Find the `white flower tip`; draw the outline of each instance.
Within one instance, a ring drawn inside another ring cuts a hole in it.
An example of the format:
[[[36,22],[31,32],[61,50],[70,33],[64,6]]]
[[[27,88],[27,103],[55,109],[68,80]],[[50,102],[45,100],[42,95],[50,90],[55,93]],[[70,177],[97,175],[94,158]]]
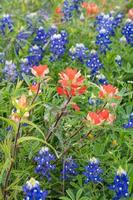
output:
[[[39,185],[39,182],[37,181],[33,178],[30,179],[30,180],[26,182],[27,187],[30,189],[31,189],[36,186]]]
[[[93,163],[98,163],[99,162],[98,159],[94,158],[96,157],[91,157],[93,158],[90,158],[90,162]]]
[[[125,170],[121,167],[119,167],[119,169],[117,171],[117,175],[121,176],[122,175],[124,174],[125,176],[127,174]]]

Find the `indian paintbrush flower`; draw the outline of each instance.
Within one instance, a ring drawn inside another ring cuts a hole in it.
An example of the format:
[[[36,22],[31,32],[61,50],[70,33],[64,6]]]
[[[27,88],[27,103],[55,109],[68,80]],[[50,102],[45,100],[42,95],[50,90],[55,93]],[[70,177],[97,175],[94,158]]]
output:
[[[44,78],[47,73],[48,75],[49,71],[48,66],[46,65],[38,65],[40,66],[36,66],[32,67],[31,71],[33,75],[37,77]]]
[[[59,95],[63,95],[69,97],[73,96],[80,95],[86,92],[87,88],[84,84],[84,82],[85,78],[81,75],[80,71],[77,71],[77,69],[67,68],[63,72],[59,73],[60,79],[58,82],[59,82],[61,86],[57,88],[57,91]]]

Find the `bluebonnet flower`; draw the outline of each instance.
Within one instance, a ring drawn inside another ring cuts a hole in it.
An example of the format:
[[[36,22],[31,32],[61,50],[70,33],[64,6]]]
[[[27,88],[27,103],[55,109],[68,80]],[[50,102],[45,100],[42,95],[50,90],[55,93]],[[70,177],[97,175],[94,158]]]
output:
[[[115,57],[115,61],[118,65],[119,66],[121,67],[122,65],[122,59],[120,55],[118,55]]]
[[[124,16],[124,14],[122,13],[117,13],[114,17],[113,24],[113,28],[116,29],[121,23]]]
[[[89,60],[87,60],[86,64],[88,68],[90,68],[92,76],[93,75],[95,75],[103,66],[103,65],[100,61],[98,54],[95,50],[92,50],[89,55]]]
[[[127,41],[125,37],[126,36],[122,36],[119,40],[120,43],[127,43]]]
[[[132,47],[133,45],[133,20],[128,19],[125,25],[122,30],[122,34],[124,35],[127,41],[127,43],[129,43]]]
[[[84,44],[80,43],[79,45],[78,43],[74,46],[76,47],[72,46],[69,50],[69,54],[72,59],[72,60],[76,60],[76,59],[83,63],[85,62],[88,57],[88,48],[85,47]]]
[[[97,183],[102,182],[102,178],[99,176],[102,174],[102,170],[99,166],[99,161],[94,157],[92,158],[91,158],[87,166],[85,166],[85,171],[83,173],[86,178],[85,182],[86,184],[90,182]]]
[[[75,10],[78,14],[80,9],[80,5],[82,1],[83,0],[64,0],[62,11],[63,13],[63,19],[61,20],[66,21],[72,20],[71,19]]]
[[[35,162],[37,162],[37,167],[35,168],[35,172],[43,177],[45,177],[49,180],[51,180],[51,171],[55,170],[55,165],[53,163],[55,160],[55,156],[48,150],[50,149],[46,147],[42,147],[40,151],[38,153],[38,157],[37,155],[34,159]]]
[[[39,27],[36,32],[35,38],[33,40],[33,45],[37,45],[43,47],[47,42],[47,33],[43,27]]]
[[[129,183],[128,177],[126,171],[125,171],[120,167],[118,170],[116,175],[115,175],[113,184],[109,186],[109,189],[113,190],[114,192],[115,190],[116,196],[112,199],[115,200],[120,200],[121,198],[128,197],[129,195],[128,189]]]
[[[95,23],[96,29],[98,32],[102,29],[105,29],[107,33],[111,36],[113,36],[115,34],[115,30],[119,25],[122,21],[122,19],[124,16],[124,14],[122,13],[118,13],[115,15],[114,16],[114,11],[113,11],[108,14],[101,13],[101,14],[96,17],[96,21]]]
[[[5,35],[6,31],[7,28],[11,33],[13,30],[13,23],[12,19],[10,15],[3,15],[3,16],[0,20],[0,33],[3,35]]]
[[[68,21],[72,18],[73,6],[71,5],[69,0],[64,0],[62,11],[63,15],[63,21]]]
[[[42,60],[44,51],[43,50],[42,48],[36,45],[35,45],[31,47],[30,46],[29,52],[30,54],[26,57],[28,60],[29,65],[33,66],[37,65],[35,66],[39,65],[40,61]]]
[[[1,52],[0,55],[0,63],[4,63],[5,59],[5,53]]]
[[[100,33],[96,36],[96,42],[95,42],[97,46],[98,46],[100,51],[102,52],[100,53],[106,53],[107,50],[111,50],[110,49],[109,45],[112,43],[110,39],[110,36],[106,30],[107,29],[102,29],[98,32]]]
[[[62,177],[62,179],[66,180],[71,178],[72,177],[77,175],[78,174],[77,170],[78,166],[76,162],[71,158],[73,157],[70,157],[65,160],[63,160],[63,170],[61,171]]]
[[[123,126],[125,129],[132,128],[133,128],[133,113],[131,113],[128,121],[126,125],[125,123]]]
[[[64,54],[66,49],[66,45],[68,41],[68,39],[67,41],[68,36],[67,32],[63,31],[61,31],[60,34],[53,34],[55,35],[51,36],[50,45],[50,51],[52,54],[51,58],[50,56],[50,61],[54,61],[59,58],[61,58]]]
[[[27,39],[30,37],[31,33],[31,32],[26,31],[22,30],[23,31],[20,31],[16,37],[15,49],[17,54],[19,54],[19,50],[23,48],[27,43]]]
[[[17,78],[18,74],[16,65],[11,61],[6,61],[5,64],[3,71],[3,74],[6,80],[13,82],[15,82]]]
[[[88,101],[89,105],[93,106],[95,105],[99,105],[103,102],[101,100],[96,98],[97,97],[89,97]]]
[[[30,180],[25,183],[27,184],[23,186],[24,198],[24,200],[45,200],[48,194],[48,191],[46,190],[42,190],[40,187],[40,185],[38,181],[37,181],[33,178],[30,179]]]
[[[99,33],[102,29],[106,30],[106,33],[109,35],[114,35],[113,18],[113,17],[109,15],[111,14],[104,15],[106,14],[102,14],[98,17],[97,18],[97,19],[95,23],[96,25],[96,29]]]
[[[97,74],[96,77],[97,78],[99,83],[103,85],[109,84],[108,83],[108,82],[106,78],[103,74]]]
[[[109,45],[112,43],[110,39],[110,36],[114,36],[115,32],[115,30],[119,25],[122,21],[123,15],[124,17],[123,13],[119,13],[114,16],[113,17],[114,12],[113,12],[111,13],[110,13],[106,15],[103,13],[102,13],[96,17],[96,23],[95,21],[96,30],[98,31],[98,35],[96,37],[96,45],[100,47],[99,48],[101,52],[102,53],[106,53],[107,50],[111,50],[110,49]]]
[[[55,26],[54,24],[48,29],[47,36],[50,37],[55,34],[56,34],[58,29],[57,26]]]
[[[32,64],[29,64],[28,58],[23,58],[25,59],[21,59],[20,62],[20,71],[25,74],[30,74],[32,66],[30,65]]]

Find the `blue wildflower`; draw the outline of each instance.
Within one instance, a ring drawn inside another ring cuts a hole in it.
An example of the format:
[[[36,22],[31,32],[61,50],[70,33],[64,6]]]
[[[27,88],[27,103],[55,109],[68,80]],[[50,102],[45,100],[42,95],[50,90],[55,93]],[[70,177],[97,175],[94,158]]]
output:
[[[33,178],[30,179],[30,180],[25,183],[27,184],[23,186],[24,198],[24,200],[45,200],[48,194],[48,191],[46,190],[41,190],[39,182],[37,181]]]
[[[61,31],[60,34],[53,34],[55,35],[51,36],[50,45],[50,51],[52,54],[51,58],[50,56],[50,61],[54,61],[59,58],[61,58],[64,54],[66,49],[66,45],[68,41],[67,38],[68,38],[68,34],[64,31]]]
[[[70,157],[65,160],[63,160],[63,170],[61,171],[62,177],[62,179],[66,180],[71,178],[72,177],[77,175],[78,174],[77,170],[78,166],[76,162],[71,158],[73,157]]]
[[[47,33],[43,27],[39,27],[36,32],[35,38],[33,40],[33,45],[37,45],[43,47],[47,42]]]
[[[95,75],[103,66],[103,65],[100,61],[98,54],[95,50],[92,50],[89,55],[89,60],[87,60],[86,64],[88,68],[90,68],[92,76],[93,75]]]
[[[48,39],[49,38],[53,35],[56,34],[58,29],[56,25],[55,27],[54,23],[48,30],[47,35]]]
[[[126,171],[125,171],[120,167],[118,170],[116,175],[115,175],[113,184],[109,186],[109,189],[114,191],[116,194],[116,196],[112,199],[115,200],[120,200],[120,199],[125,197],[125,198],[129,196],[128,188],[129,184],[128,176],[127,175]]]
[[[85,171],[83,173],[86,178],[85,182],[86,184],[90,182],[97,183],[102,182],[102,178],[99,176],[102,174],[102,170],[99,166],[99,161],[94,157],[92,158],[91,158],[87,166],[85,166]]]
[[[119,40],[120,43],[125,43],[126,45],[127,41],[126,38],[124,37],[126,36],[122,36]]]
[[[40,151],[38,153],[38,157],[37,155],[34,159],[35,162],[37,162],[37,167],[35,168],[35,172],[40,175],[47,178],[49,180],[51,180],[51,171],[55,170],[55,165],[53,163],[55,160],[55,156],[51,153],[47,147],[42,147]]]
[[[27,39],[30,37],[31,33],[32,32],[28,32],[23,30],[21,31],[20,31],[16,37],[16,41],[15,45],[16,53],[19,54],[19,50],[23,48],[27,43]]]
[[[122,59],[120,55],[117,55],[115,58],[115,63],[116,61],[117,65],[121,67],[122,65]]]
[[[96,77],[97,78],[99,83],[103,85],[109,84],[108,83],[108,82],[106,78],[103,74],[97,74]]]
[[[5,53],[1,52],[0,55],[0,63],[4,63],[5,59]]]
[[[26,57],[28,60],[29,65],[33,66],[37,65],[35,66],[39,65],[39,64],[43,57],[44,52],[42,48],[36,45],[32,46],[31,46],[29,50],[29,52],[30,54]]]
[[[133,21],[129,19],[128,19],[125,25],[122,30],[122,33],[125,37],[127,41],[127,43],[129,43],[132,47],[133,45]]]
[[[101,100],[94,97],[89,97],[88,100],[89,105],[94,106],[95,105],[99,105],[103,103]]]
[[[96,42],[95,42],[97,46],[98,46],[101,53],[106,53],[107,50],[111,50],[110,49],[109,45],[112,43],[110,39],[110,37],[107,31],[105,30],[107,29],[102,29],[98,32],[100,33],[96,36]]]
[[[17,78],[18,74],[16,65],[11,61],[6,61],[5,64],[3,71],[3,74],[6,80],[13,82],[15,82]]]
[[[133,128],[133,113],[131,113],[128,121],[126,125],[125,123],[123,126],[125,129],[132,128]]]
[[[30,74],[32,66],[30,65],[32,64],[29,64],[28,58],[23,58],[25,59],[21,59],[20,62],[20,71],[25,74]]]
[[[3,35],[5,35],[7,28],[11,33],[13,30],[13,22],[11,16],[7,14],[8,15],[3,15],[3,16],[0,20],[0,33]]]
[[[85,47],[84,44],[80,43],[82,44],[78,44],[78,43],[74,46],[76,47],[72,46],[69,50],[69,54],[72,59],[72,60],[76,60],[76,59],[83,63],[85,62],[88,57],[88,48]]]
[[[79,14],[80,6],[81,2],[82,4],[82,0],[64,0],[62,11],[63,13],[63,19],[61,20],[66,21],[70,21],[74,13],[75,10],[77,14],[78,12]]]
[[[124,16],[124,14],[122,13],[117,13],[114,17],[113,24],[113,28],[116,29],[121,23]]]

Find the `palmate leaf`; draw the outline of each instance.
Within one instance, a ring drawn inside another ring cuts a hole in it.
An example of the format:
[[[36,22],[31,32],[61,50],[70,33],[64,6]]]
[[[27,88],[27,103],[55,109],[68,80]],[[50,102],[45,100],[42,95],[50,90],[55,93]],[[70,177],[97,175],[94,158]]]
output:
[[[55,148],[44,140],[33,136],[29,136],[25,137],[21,137],[18,141],[18,144],[25,143],[23,142],[30,141],[37,141],[44,144],[53,150],[57,158],[59,158],[59,156]]]

